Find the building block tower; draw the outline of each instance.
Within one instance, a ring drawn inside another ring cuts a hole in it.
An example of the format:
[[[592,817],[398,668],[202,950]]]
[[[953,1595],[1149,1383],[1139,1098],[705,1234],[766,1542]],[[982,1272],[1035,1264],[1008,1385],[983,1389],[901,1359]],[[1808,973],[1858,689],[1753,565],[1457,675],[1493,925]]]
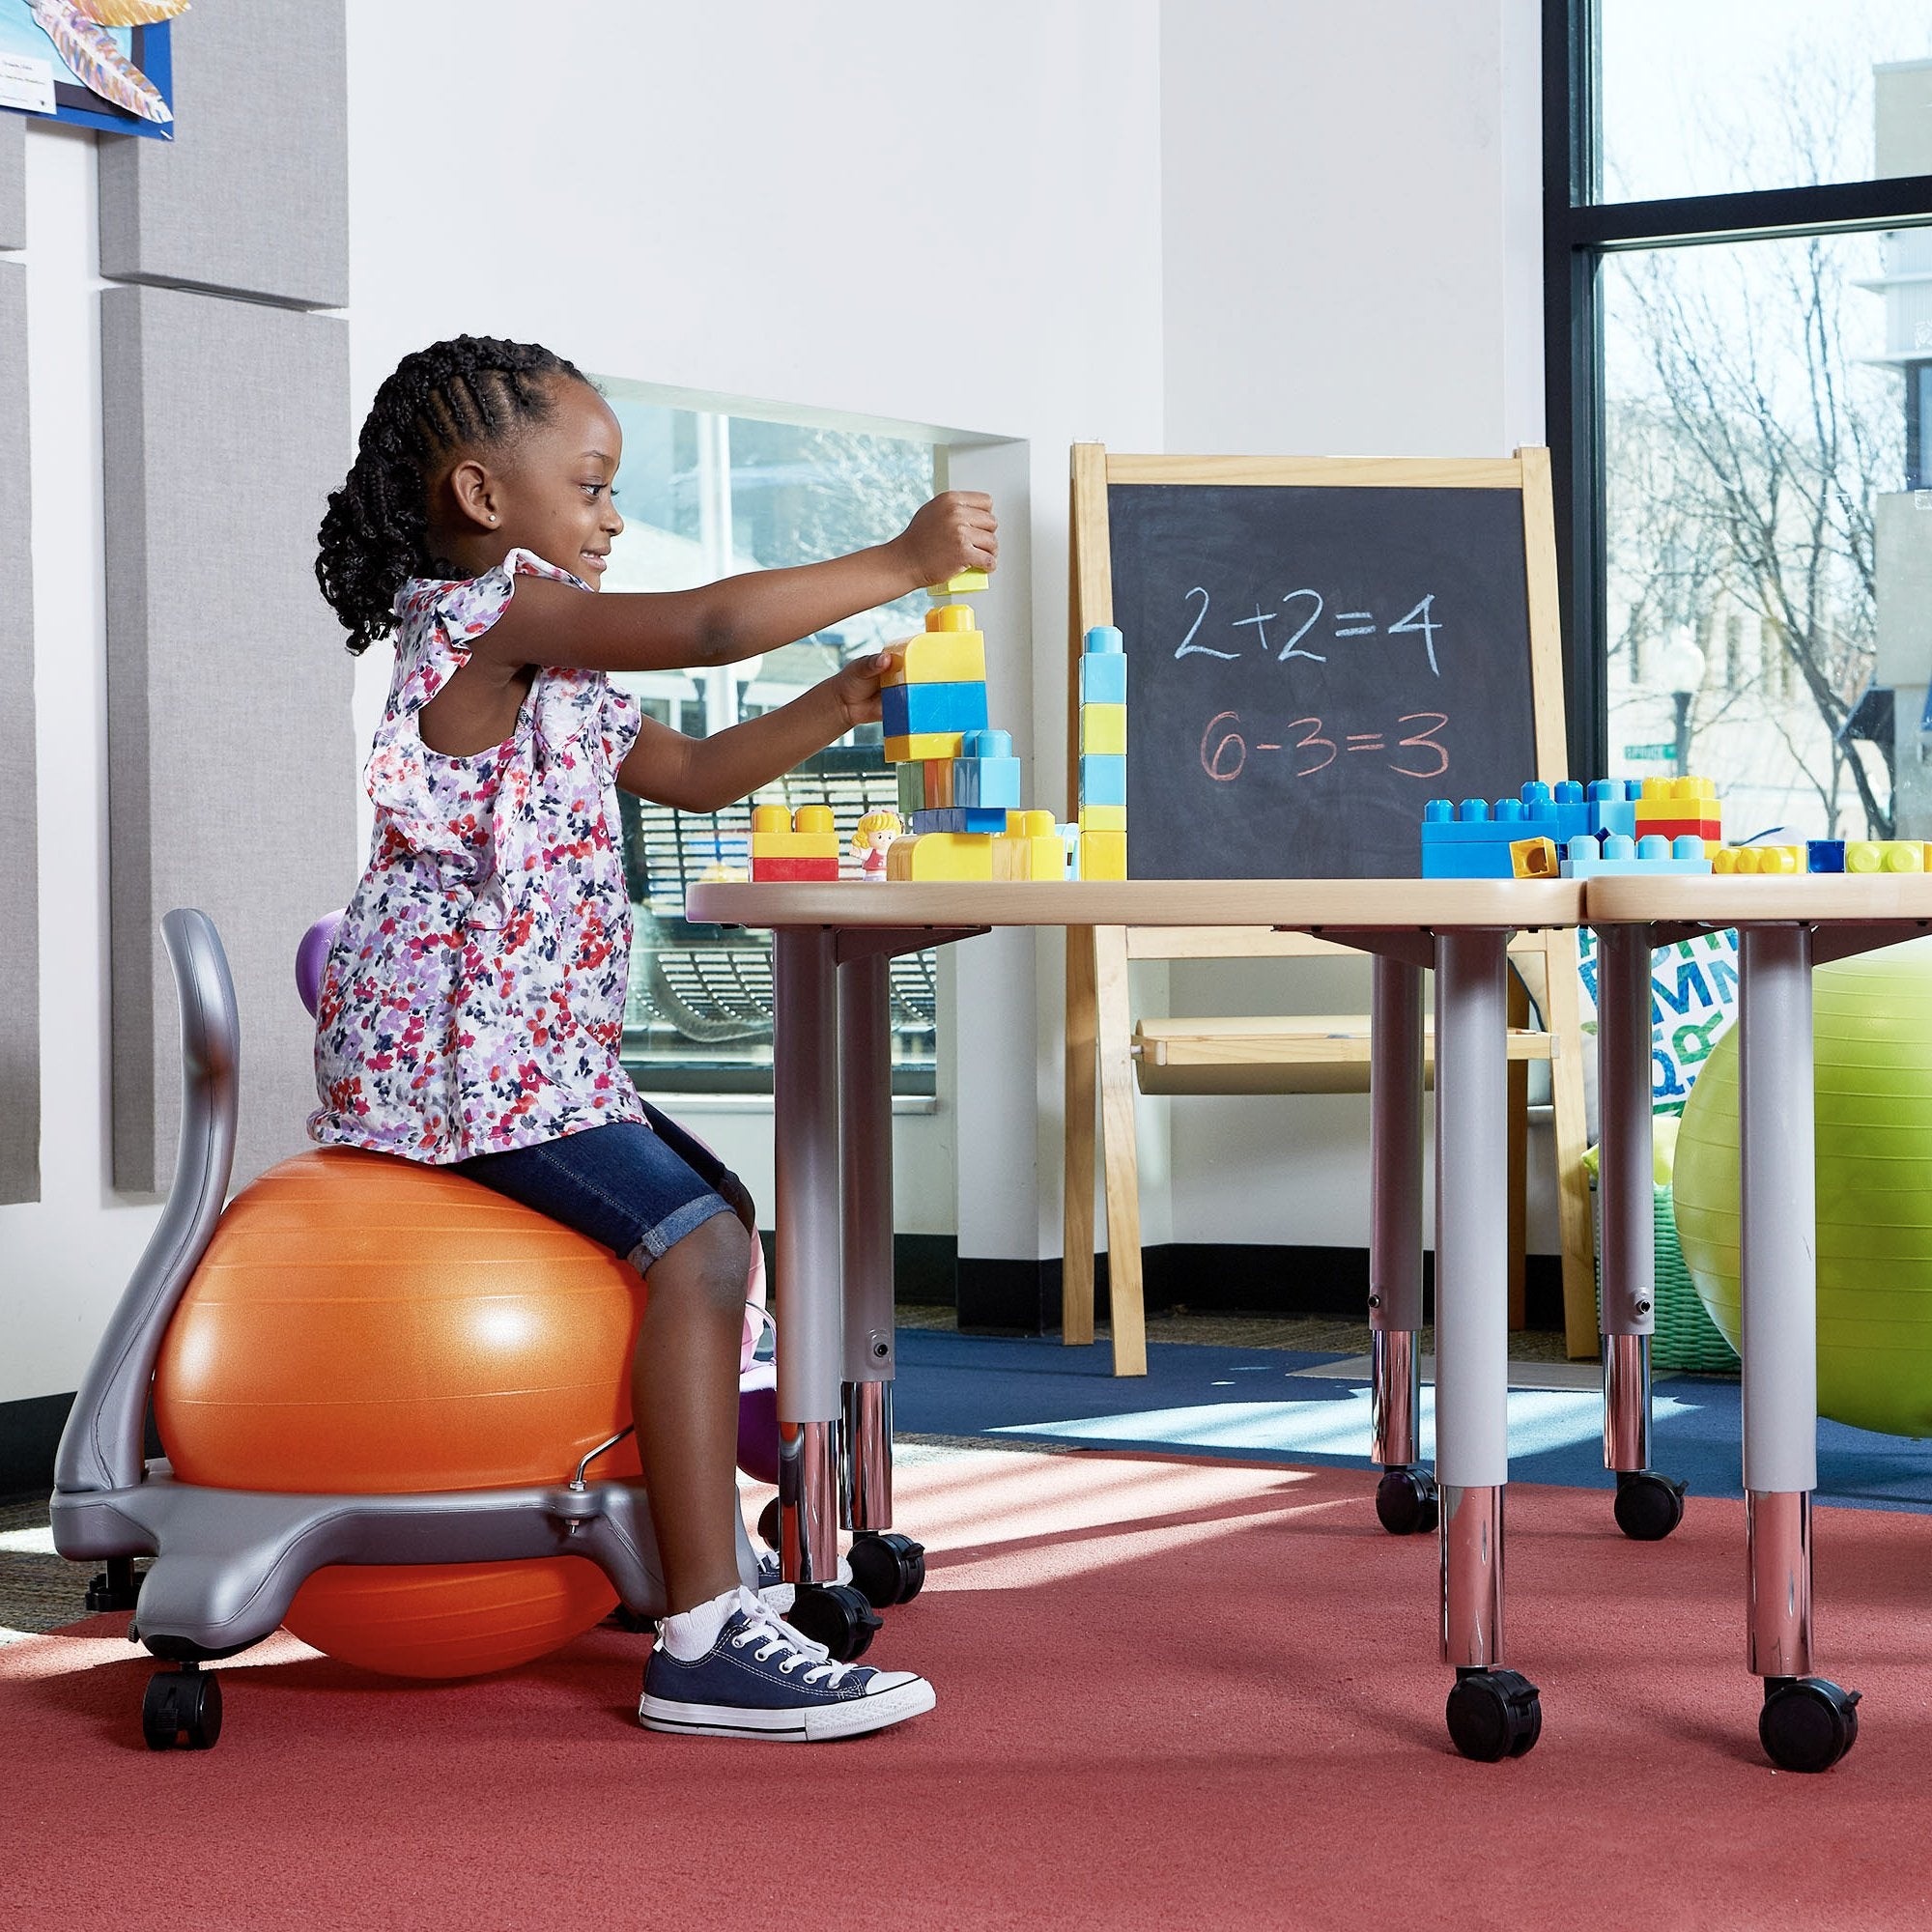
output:
[[[1113,626],[1097,626],[1085,633],[1080,668],[1078,767],[1079,870],[1082,880],[1123,880],[1126,876],[1126,662],[1122,632]]]

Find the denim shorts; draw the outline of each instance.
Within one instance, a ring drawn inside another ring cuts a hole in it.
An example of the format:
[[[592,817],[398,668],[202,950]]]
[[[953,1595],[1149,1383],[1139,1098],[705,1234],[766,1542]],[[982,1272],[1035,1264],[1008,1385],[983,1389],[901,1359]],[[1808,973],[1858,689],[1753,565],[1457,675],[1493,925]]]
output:
[[[751,1231],[756,1223],[752,1200],[738,1178],[692,1135],[645,1102],[648,1125],[633,1122],[613,1122],[521,1149],[475,1156],[456,1164],[456,1170],[607,1245],[642,1272],[678,1241],[716,1214],[736,1214]]]

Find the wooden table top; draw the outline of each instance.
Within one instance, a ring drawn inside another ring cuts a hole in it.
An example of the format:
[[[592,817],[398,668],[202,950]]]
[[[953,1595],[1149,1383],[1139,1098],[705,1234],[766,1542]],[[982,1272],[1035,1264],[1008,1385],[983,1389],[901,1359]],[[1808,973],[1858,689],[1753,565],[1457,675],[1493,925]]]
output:
[[[1249,926],[1293,930],[1513,929],[1580,924],[1584,893],[1582,883],[1560,880],[1372,880],[994,882],[831,882],[820,884],[703,883],[692,888],[686,913],[693,921],[755,927],[813,925],[852,928],[1003,926]]]
[[[1591,924],[1647,923],[1724,927],[1756,923],[1932,923],[1932,873],[1887,873],[1881,874],[1674,875],[1652,878],[1631,875],[1594,877],[1585,882],[1585,923]]]

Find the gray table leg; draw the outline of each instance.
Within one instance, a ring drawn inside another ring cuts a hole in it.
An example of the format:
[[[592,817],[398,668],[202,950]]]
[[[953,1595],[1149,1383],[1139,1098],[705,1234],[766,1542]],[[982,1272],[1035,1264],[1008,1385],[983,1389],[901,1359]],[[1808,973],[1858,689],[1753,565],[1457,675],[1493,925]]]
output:
[[[1508,1270],[1506,937],[1502,931],[1459,930],[1437,934],[1435,993],[1436,1372],[1436,1473],[1441,1500],[1441,1654],[1459,1674],[1446,1711],[1452,1739],[1465,1755],[1491,1761],[1529,1750],[1541,1730],[1537,1687],[1503,1665],[1504,1491],[1507,1479],[1507,1365]]]
[[[780,928],[775,935],[775,1090],[777,1392],[781,1437],[781,1555],[784,1579],[798,1583],[835,1580],[838,1558],[837,1443],[842,1328],[840,1297],[839,1150],[838,1108],[837,969],[832,931],[822,928]]]
[[[1759,1735],[1769,1755],[1789,1769],[1822,1770],[1840,1759],[1856,1738],[1858,1694],[1811,1675],[1810,1493],[1816,1487],[1816,1308],[1814,1111],[1810,930],[1793,925],[1745,928],[1740,936],[1740,1109],[1742,1367],[1748,1588],[1747,1657],[1749,1670],[1766,1681]]]
[[[849,1557],[854,1582],[875,1607],[910,1601],[924,1583],[923,1547],[892,1531],[892,1403],[895,1359],[889,956],[882,952],[845,961],[839,968],[844,1344],[842,1497],[846,1525],[855,1533]]]
[[[1599,1055],[1602,1129],[1600,1177],[1605,1467],[1617,1472],[1616,1520],[1627,1535],[1638,1540],[1658,1540],[1671,1533],[1683,1517],[1683,1488],[1650,1467],[1655,1271],[1652,1083],[1652,1003],[1651,936],[1648,926],[1608,926],[1599,933]]]
[[[1421,969],[1404,961],[1378,955],[1374,958],[1371,1023],[1372,1183],[1369,1316],[1371,1328],[1373,1441],[1372,1458],[1385,1471],[1377,1491],[1378,1519],[1393,1535],[1425,1532],[1437,1526],[1435,1480],[1419,1466],[1420,1331],[1423,1316],[1422,1273],[1423,1041]]]

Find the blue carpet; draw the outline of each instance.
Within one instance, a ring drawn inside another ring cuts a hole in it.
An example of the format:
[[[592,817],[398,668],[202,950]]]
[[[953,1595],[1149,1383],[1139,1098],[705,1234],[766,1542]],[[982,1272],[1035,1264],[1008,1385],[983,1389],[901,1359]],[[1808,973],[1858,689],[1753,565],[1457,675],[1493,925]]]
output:
[[[1339,1356],[1198,1345],[1151,1344],[1146,1378],[1115,1378],[1108,1348],[1066,1349],[1056,1341],[974,1337],[934,1330],[903,1330],[898,1334],[895,1423],[905,1434],[1044,1439],[1084,1447],[1165,1451],[1254,1461],[1369,1467],[1370,1398],[1367,1382],[1307,1374]],[[1655,1387],[1654,1465],[1702,1495],[1740,1496],[1741,1392],[1733,1381],[1678,1376]],[[1593,1391],[1512,1390],[1510,1397],[1511,1478],[1551,1485],[1610,1488],[1614,1479],[1602,1467],[1601,1397]],[[1932,1442],[1875,1435],[1827,1420],[1819,1425],[1819,1501],[1857,1506],[1932,1512]],[[1433,1392],[1424,1388],[1423,1456],[1433,1457]]]

